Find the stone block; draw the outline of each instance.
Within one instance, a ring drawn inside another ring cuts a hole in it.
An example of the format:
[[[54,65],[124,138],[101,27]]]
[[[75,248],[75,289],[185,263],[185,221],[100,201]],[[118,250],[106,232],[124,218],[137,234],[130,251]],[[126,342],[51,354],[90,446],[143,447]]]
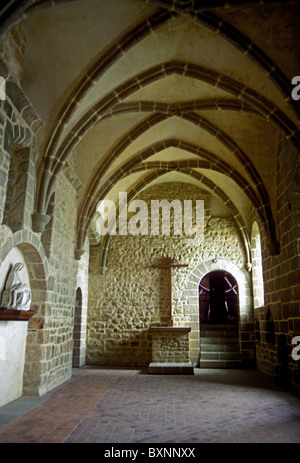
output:
[[[148,368],[148,372],[149,374],[172,375],[193,375],[194,373],[194,368],[191,362],[185,363],[161,363],[151,362]]]

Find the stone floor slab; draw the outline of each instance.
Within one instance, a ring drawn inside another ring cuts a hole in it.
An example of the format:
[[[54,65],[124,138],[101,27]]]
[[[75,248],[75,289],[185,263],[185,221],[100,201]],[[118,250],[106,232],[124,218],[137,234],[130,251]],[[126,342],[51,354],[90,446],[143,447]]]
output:
[[[274,385],[269,377],[255,370],[195,369],[195,375],[148,375],[145,369],[134,369],[86,367],[74,370],[70,380],[41,398],[21,398],[6,406],[0,408],[0,443],[64,443],[244,443],[300,443],[300,400],[296,394]],[[11,414],[9,421],[5,422],[8,409]]]

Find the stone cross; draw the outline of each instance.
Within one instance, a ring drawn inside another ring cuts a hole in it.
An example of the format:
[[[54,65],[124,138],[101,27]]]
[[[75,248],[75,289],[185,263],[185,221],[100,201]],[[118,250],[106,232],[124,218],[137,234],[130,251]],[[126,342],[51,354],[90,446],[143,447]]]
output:
[[[172,268],[183,267],[188,267],[188,265],[186,264],[179,264],[175,263],[172,259],[168,259],[166,263],[162,264],[152,265],[152,268],[161,268],[168,269],[169,273],[169,315],[168,326],[173,326],[173,322],[172,303]]]

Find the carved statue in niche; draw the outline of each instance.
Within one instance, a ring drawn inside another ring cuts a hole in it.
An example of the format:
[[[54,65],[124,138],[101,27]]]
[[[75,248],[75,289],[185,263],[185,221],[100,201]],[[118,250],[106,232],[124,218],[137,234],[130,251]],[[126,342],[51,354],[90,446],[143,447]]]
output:
[[[2,294],[1,304],[1,308],[13,310],[22,310],[26,311],[30,310],[31,298],[31,292],[29,287],[21,281],[18,272],[21,271],[24,266],[24,263],[19,262],[14,265],[10,271],[6,283],[5,288]]]

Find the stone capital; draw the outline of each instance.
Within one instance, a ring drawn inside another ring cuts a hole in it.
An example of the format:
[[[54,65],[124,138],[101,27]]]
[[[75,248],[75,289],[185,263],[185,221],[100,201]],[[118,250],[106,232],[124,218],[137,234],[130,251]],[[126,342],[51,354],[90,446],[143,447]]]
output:
[[[39,233],[44,231],[46,226],[49,222],[51,217],[45,214],[34,213],[36,214],[32,214],[32,230],[35,232]]]

